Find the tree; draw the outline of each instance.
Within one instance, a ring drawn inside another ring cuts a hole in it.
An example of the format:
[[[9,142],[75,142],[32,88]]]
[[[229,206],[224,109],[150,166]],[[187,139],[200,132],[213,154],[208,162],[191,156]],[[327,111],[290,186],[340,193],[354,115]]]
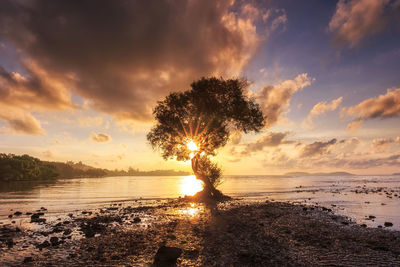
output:
[[[216,198],[222,194],[215,188],[218,184],[221,172],[217,165],[211,162],[210,157],[215,156],[218,149],[226,145],[230,135],[234,131],[241,131],[245,133],[261,131],[265,124],[265,120],[258,104],[244,94],[244,90],[249,85],[245,79],[226,79],[212,77],[210,78],[203,78],[191,84],[191,89],[183,92],[174,92],[170,94],[163,100],[158,102],[153,112],[156,124],[147,135],[147,139],[154,149],[159,149],[164,159],[175,159],[179,161],[191,160],[192,168],[196,178],[202,180],[204,184],[204,193],[209,197]]]

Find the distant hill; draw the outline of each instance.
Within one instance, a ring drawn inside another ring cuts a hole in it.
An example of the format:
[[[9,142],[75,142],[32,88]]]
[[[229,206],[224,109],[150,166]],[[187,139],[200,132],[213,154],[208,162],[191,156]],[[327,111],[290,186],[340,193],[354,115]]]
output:
[[[354,174],[346,172],[335,172],[323,173],[325,172],[320,173],[316,173],[300,172],[289,172],[284,175],[295,177],[302,176],[354,176]]]
[[[391,175],[400,175],[400,173],[394,173]]]
[[[128,170],[112,170],[97,168],[84,164],[81,162],[75,163],[71,161],[65,162],[59,162],[41,161],[40,159],[25,155],[4,154],[0,153],[0,181],[44,180],[60,178],[81,178],[85,177],[92,178],[96,177],[123,176],[181,176],[190,175],[189,172],[170,170],[164,170],[142,171],[130,167]]]

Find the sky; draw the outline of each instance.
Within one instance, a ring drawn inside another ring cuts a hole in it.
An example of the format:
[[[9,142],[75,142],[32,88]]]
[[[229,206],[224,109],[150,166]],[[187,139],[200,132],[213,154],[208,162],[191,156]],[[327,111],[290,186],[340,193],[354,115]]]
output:
[[[318,0],[296,1],[275,0],[255,1],[212,0],[106,1],[101,0],[65,1],[5,0],[0,2],[0,153],[28,154],[49,161],[79,161],[95,167],[114,169],[138,168],[142,170],[167,169],[190,170],[190,162],[165,161],[147,144],[146,135],[154,123],[152,111],[156,104],[171,92],[188,90],[192,82],[202,77],[247,78],[250,83],[247,93],[258,102],[266,118],[266,126],[260,133],[243,135],[234,131],[227,146],[220,150],[214,159],[222,168],[225,174],[282,174],[293,171],[316,172],[348,171],[357,174],[389,174],[400,171],[400,0]]]

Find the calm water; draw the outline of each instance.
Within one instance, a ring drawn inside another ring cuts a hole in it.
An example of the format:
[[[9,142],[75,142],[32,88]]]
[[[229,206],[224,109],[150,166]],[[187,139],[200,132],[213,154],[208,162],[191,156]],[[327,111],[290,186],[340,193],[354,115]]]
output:
[[[332,209],[337,213],[349,216],[358,222],[373,226],[383,225],[385,221],[394,223],[393,229],[400,229],[400,176],[371,176],[299,177],[291,178],[260,176],[226,176],[219,188],[226,194],[235,197],[243,198],[243,201],[260,201],[271,200],[297,202],[309,204],[318,204]],[[139,205],[151,204],[166,198],[177,198],[178,196],[191,195],[200,190],[201,184],[192,175],[171,177],[125,177],[85,178],[61,180],[52,184],[33,184],[29,183],[7,184],[0,184],[0,222],[9,223],[8,215],[16,211],[28,212],[44,207],[48,209],[49,213],[57,214],[109,205],[111,202],[134,201]],[[365,219],[370,215],[376,216],[375,220]]]

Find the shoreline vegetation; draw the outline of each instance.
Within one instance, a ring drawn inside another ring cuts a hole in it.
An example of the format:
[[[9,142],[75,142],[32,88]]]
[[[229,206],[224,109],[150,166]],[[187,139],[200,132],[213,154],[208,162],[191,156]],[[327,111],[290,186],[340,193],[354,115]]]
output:
[[[151,205],[137,201],[116,203],[90,210],[83,210],[68,214],[52,215],[44,206],[40,210],[23,213],[13,210],[9,222],[0,227],[0,249],[2,253],[2,264],[16,266],[54,266],[138,266],[155,264],[153,266],[187,266],[323,266],[329,265],[342,266],[400,266],[400,239],[399,232],[380,228],[369,228],[364,225],[358,225],[346,217],[336,215],[329,209],[315,205],[306,205],[267,201],[263,203],[248,203],[235,199],[223,202],[197,203],[190,199],[184,199],[159,201]],[[17,220],[26,220],[26,227]]]
[[[112,170],[97,168],[84,164],[81,162],[76,163],[69,161],[65,163],[59,162],[43,161],[25,154],[21,155],[8,154],[0,153],[0,182],[9,181],[24,181],[47,180],[53,180],[59,178],[63,179],[76,178],[95,178],[115,176],[181,176],[190,175],[189,172],[170,170],[164,170],[142,171],[131,167],[127,170]]]

